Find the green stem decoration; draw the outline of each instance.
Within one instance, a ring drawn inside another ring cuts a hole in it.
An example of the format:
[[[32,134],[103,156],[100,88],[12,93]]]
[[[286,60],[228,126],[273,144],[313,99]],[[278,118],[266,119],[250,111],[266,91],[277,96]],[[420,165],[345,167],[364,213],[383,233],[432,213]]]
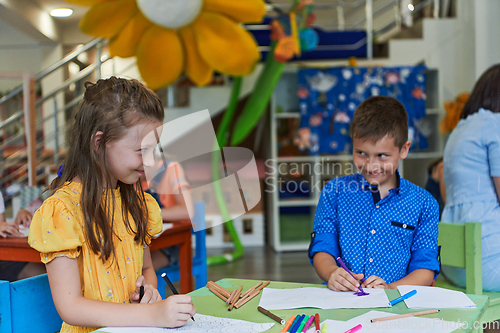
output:
[[[232,119],[238,103],[242,80],[242,77],[235,77],[229,103],[217,130],[216,137],[212,154],[212,175],[216,201],[223,220],[228,231],[235,246],[235,250],[232,254],[210,257],[207,258],[207,264],[210,265],[225,263],[241,257],[244,253],[244,248],[235,229],[233,222],[224,199],[223,193],[219,183],[221,170],[220,169],[220,164],[221,150],[227,143],[227,130]]]
[[[234,146],[242,142],[252,131],[265,111],[273,91],[283,71],[285,64],[277,62],[274,58],[274,49],[277,42],[273,42],[271,48],[266,57],[265,64],[250,96],[241,114],[236,123],[231,140],[230,145]],[[212,157],[212,175],[216,199],[218,207],[224,221],[227,228],[235,247],[235,251],[233,253],[217,256],[207,258],[207,264],[210,265],[225,263],[238,259],[244,254],[244,248],[235,229],[225,202],[222,191],[218,182],[220,179],[220,151],[218,147],[222,148],[227,145],[228,132],[228,128],[232,120],[238,101],[242,79],[241,77],[235,77],[232,91],[228,106],[224,114],[216,134],[217,142],[213,143],[218,146],[213,150]]]

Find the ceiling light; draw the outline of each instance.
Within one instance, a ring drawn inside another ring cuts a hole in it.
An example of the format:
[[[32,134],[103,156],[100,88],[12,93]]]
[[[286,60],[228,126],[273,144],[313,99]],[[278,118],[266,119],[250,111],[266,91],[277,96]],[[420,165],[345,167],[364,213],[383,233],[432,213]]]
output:
[[[53,17],[68,17],[72,15],[73,11],[72,9],[66,8],[58,8],[50,11],[50,15]]]
[[[414,5],[412,4],[408,4],[408,8],[410,11],[414,11]]]

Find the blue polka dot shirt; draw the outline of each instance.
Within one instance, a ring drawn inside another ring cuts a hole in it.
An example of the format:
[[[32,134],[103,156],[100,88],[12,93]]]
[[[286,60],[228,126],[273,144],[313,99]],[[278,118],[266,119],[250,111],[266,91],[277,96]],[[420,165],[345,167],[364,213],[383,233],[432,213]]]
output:
[[[438,251],[438,224],[439,220],[438,203],[427,191],[400,177],[397,172],[399,187],[390,190],[388,195],[375,203],[370,185],[361,174],[340,177],[332,180],[323,188],[317,208],[309,252],[310,260],[318,252],[330,253],[334,258],[341,257],[351,271],[364,274],[366,278],[372,275],[382,278],[388,284],[401,279],[416,269],[428,269],[434,271],[436,276],[439,272]]]

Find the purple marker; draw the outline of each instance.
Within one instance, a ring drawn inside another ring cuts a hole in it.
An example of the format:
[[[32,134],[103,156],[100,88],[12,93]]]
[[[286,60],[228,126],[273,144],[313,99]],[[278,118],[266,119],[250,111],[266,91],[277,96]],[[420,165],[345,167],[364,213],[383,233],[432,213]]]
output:
[[[337,260],[340,264],[344,270],[345,270],[355,279],[356,279],[347,267],[343,261],[339,256],[337,259]],[[361,296],[369,295],[369,293],[364,292],[360,284],[360,286],[358,286],[358,288],[360,291],[355,293],[355,295],[360,296]]]

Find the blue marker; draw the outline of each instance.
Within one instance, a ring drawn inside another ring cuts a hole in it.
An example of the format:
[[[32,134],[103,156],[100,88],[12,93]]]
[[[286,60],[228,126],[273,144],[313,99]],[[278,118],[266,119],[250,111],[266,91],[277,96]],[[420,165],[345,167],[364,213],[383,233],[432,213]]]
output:
[[[291,332],[293,328],[300,319],[301,317],[301,315],[297,315],[294,320],[290,326],[287,331],[287,333]]]
[[[289,331],[292,333],[296,333],[298,328],[305,317],[305,314],[302,314],[297,322],[293,327],[294,328]]]
[[[415,290],[413,290],[393,300],[388,303],[388,306],[391,307],[396,304],[416,294],[418,292]]]

